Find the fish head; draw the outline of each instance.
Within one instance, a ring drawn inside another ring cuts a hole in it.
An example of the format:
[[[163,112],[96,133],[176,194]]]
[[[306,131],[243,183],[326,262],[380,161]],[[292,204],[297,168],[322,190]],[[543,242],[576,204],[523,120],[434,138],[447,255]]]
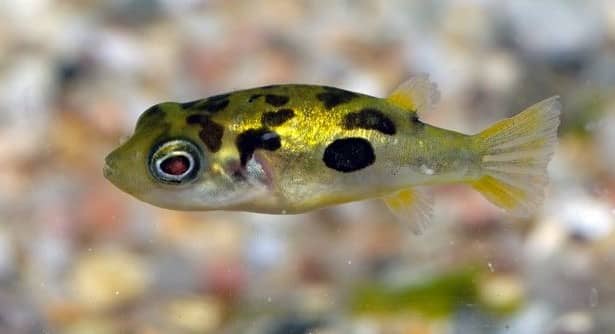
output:
[[[166,102],[151,107],[140,116],[133,134],[128,139],[105,158],[103,173],[108,180],[120,189],[145,202],[164,208],[182,210],[197,210],[232,209],[244,206],[262,195],[267,191],[263,178],[265,174],[259,166],[247,166],[244,170],[252,171],[249,175],[240,171],[237,150],[229,137],[214,150],[203,141],[203,127],[190,121],[190,111],[185,109],[180,103]]]

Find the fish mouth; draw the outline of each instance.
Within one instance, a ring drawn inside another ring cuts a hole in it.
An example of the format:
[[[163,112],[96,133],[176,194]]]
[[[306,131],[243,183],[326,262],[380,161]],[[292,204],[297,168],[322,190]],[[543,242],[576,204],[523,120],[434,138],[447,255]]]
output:
[[[103,168],[103,176],[107,179],[111,181],[114,174],[115,174],[114,169],[111,165],[109,156],[108,155],[105,159],[104,165]]]
[[[112,177],[113,172],[112,168],[107,164],[105,162],[105,165],[103,167],[103,175],[106,179],[110,179],[111,175]]]

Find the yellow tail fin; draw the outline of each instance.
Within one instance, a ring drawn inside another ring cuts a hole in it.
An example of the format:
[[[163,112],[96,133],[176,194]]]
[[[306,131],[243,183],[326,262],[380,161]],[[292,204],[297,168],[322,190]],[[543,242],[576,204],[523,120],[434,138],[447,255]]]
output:
[[[475,136],[475,139],[483,154],[480,166],[482,176],[477,180],[471,182],[472,186],[479,191],[489,200],[496,205],[517,216],[527,216],[543,203],[544,189],[548,182],[546,168],[553,154],[557,140],[557,131],[561,106],[559,98],[555,96],[533,105],[514,117],[500,121]]]

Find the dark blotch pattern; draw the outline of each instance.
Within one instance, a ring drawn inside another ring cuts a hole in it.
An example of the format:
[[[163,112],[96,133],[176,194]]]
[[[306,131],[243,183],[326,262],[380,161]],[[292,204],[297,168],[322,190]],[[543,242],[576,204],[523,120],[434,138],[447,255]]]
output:
[[[155,105],[149,108],[141,114],[137,121],[136,128],[140,127],[147,123],[155,122],[163,120],[165,115],[164,111],[158,106],[160,105]]]
[[[199,133],[199,137],[200,137],[204,144],[210,151],[214,153],[218,151],[221,147],[222,143],[222,139],[224,132],[224,127],[221,125],[211,120],[205,115],[194,114],[196,115],[190,115],[187,119],[187,124],[200,124],[202,129]]]
[[[346,129],[354,129],[358,128],[378,131],[384,134],[393,135],[396,133],[396,127],[392,120],[390,119],[379,110],[371,108],[366,108],[357,112],[353,112],[346,115],[343,120],[343,127]]]
[[[228,93],[224,93],[226,94],[221,94],[208,97],[207,99],[208,103],[210,101],[218,101],[227,100],[230,96],[232,94]]]
[[[284,108],[286,109],[281,109],[275,112],[265,112],[261,117],[261,122],[264,126],[268,126],[272,127],[279,126],[286,122],[294,117],[294,111],[291,109]]]
[[[325,87],[325,92],[320,93],[316,95],[316,98],[321,101],[324,105],[326,109],[330,109],[341,104],[346,103],[359,96],[359,95],[353,92],[348,91],[332,87]]]
[[[281,95],[267,94],[266,96],[265,94],[265,99],[266,103],[273,106],[278,107],[284,106],[289,101],[289,97],[287,96]]]
[[[275,151],[281,147],[281,141],[278,134],[266,128],[261,128],[259,129],[250,129],[238,135],[236,141],[236,145],[240,154],[240,162],[242,167],[244,167],[257,149],[263,149],[271,151]]]
[[[204,101],[203,99],[197,99],[199,100],[189,101],[191,102],[180,103],[180,105],[182,108],[182,109],[186,110],[190,109],[194,107],[198,104]]]
[[[373,148],[369,141],[363,138],[355,137],[337,139],[326,147],[323,157],[323,161],[326,166],[337,171],[345,173],[356,171],[367,167],[375,162],[375,156]]]
[[[199,110],[208,111],[206,112],[214,113],[220,111],[224,109],[228,106],[229,102],[229,98],[230,94],[222,94],[207,98],[205,102],[199,105]]]

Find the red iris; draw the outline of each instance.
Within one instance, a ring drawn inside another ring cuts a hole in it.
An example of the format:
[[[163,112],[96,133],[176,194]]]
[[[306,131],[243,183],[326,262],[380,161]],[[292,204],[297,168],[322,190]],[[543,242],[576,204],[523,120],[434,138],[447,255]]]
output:
[[[188,158],[180,155],[181,156],[176,156],[170,157],[166,159],[161,163],[160,167],[163,172],[168,174],[177,176],[185,173],[190,167],[190,162]]]

